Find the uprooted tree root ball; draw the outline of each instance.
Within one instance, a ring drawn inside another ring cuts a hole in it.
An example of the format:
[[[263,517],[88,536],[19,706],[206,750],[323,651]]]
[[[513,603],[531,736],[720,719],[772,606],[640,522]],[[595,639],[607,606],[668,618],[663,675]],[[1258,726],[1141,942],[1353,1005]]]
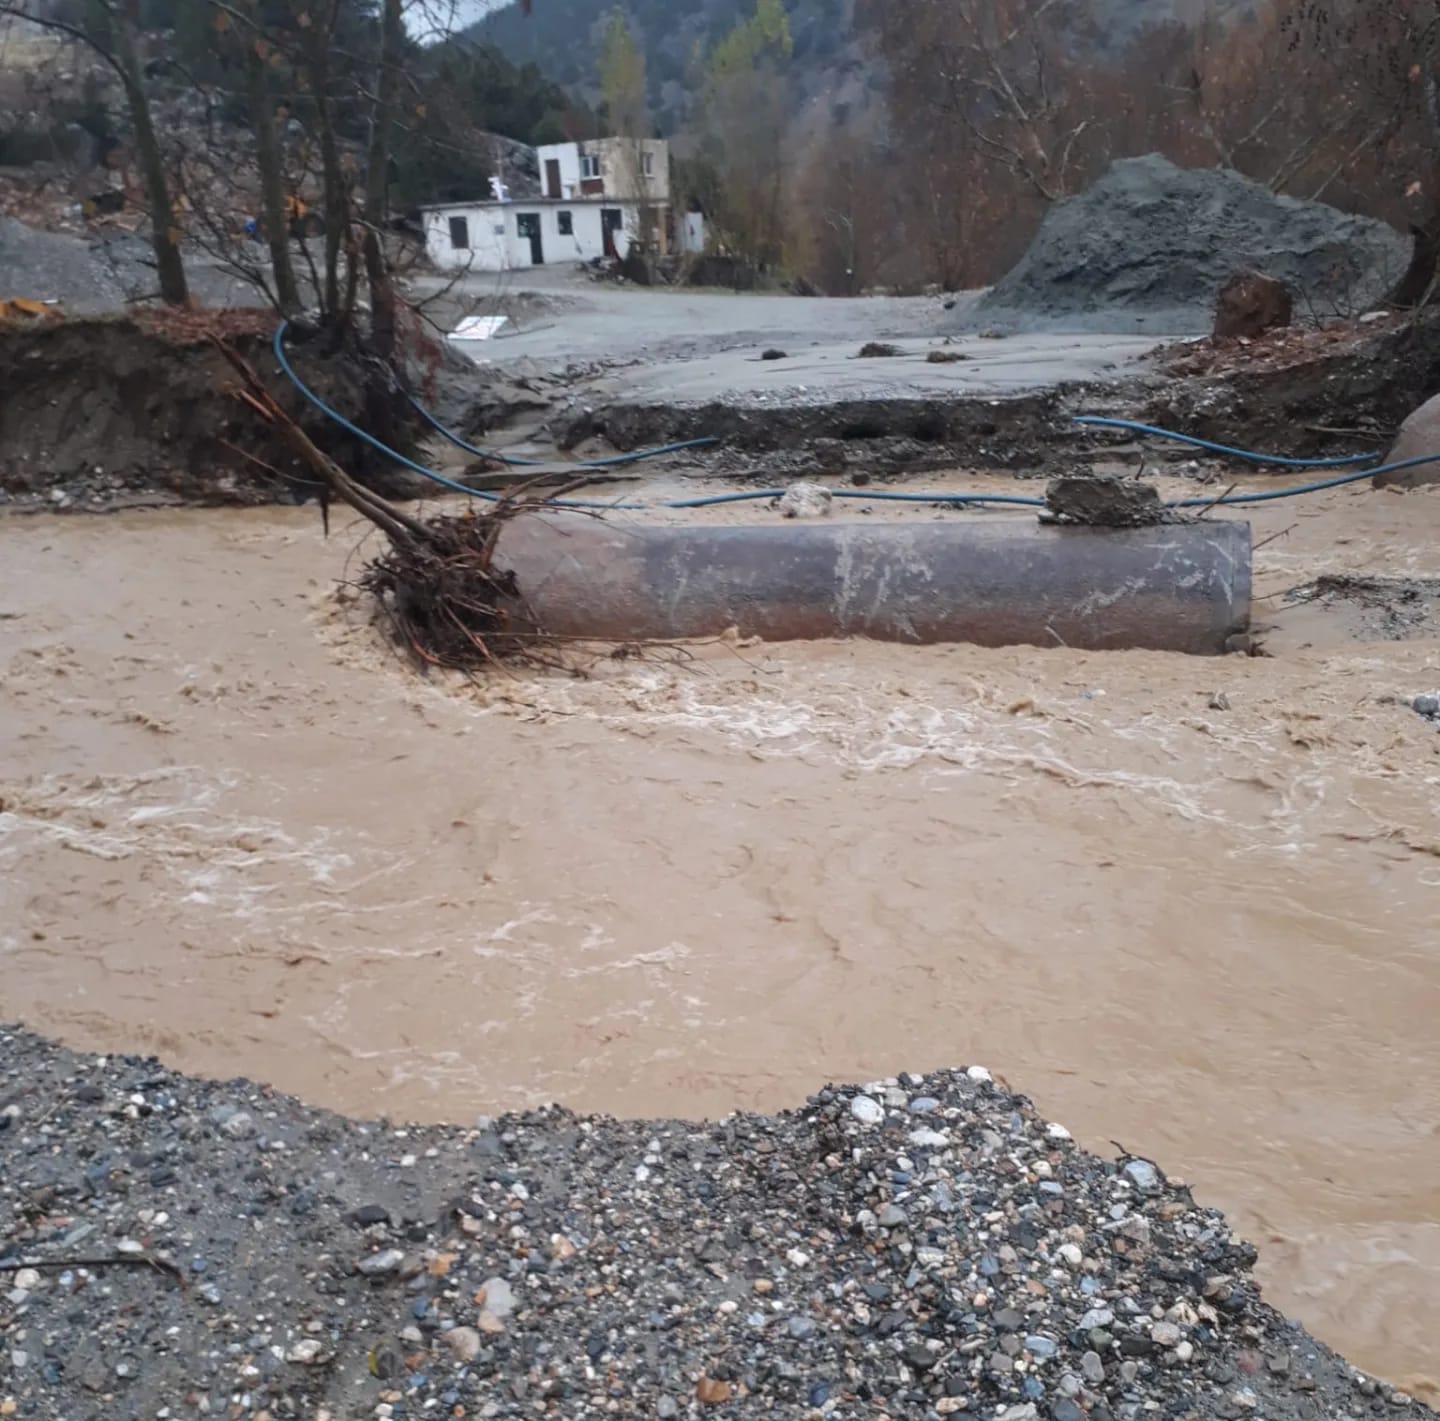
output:
[[[505,522],[571,489],[566,484],[544,498],[522,493],[500,499],[482,513],[473,508],[464,515],[416,519],[355,481],[314,443],[266,388],[253,367],[235,349],[217,338],[214,342],[241,380],[235,396],[277,430],[295,456],[313,473],[323,491],[322,510],[332,496],[364,516],[386,535],[389,550],[371,561],[359,580],[360,587],[374,596],[401,644],[424,665],[469,672],[506,663],[559,666],[554,639],[546,636],[526,607],[513,572],[495,566],[496,541]]]
[[[387,551],[367,565],[358,585],[374,596],[398,642],[423,664],[466,672],[504,662],[551,661],[544,653],[546,640],[525,606],[513,571],[495,566],[495,546],[503,523],[523,510],[523,504],[501,503],[491,512],[437,517],[422,524],[423,536],[391,537]]]

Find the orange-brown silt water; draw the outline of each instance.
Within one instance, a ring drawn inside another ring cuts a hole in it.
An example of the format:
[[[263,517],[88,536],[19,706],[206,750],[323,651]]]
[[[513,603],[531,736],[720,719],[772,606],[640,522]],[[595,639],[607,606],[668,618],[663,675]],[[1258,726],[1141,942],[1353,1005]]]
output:
[[[1440,737],[1403,699],[1440,686],[1440,640],[1361,640],[1345,617],[1262,599],[1273,659],[844,644],[699,648],[690,662],[603,663],[587,681],[522,673],[477,687],[420,680],[333,586],[356,558],[356,527],[322,542],[313,514],[232,511],[12,520],[0,526],[0,1013],[82,1048],[150,1052],[197,1074],[248,1074],[349,1113],[448,1121],[552,1099],[585,1111],[692,1116],[794,1105],[823,1083],[975,1061],[989,1065],[1095,1149],[1116,1141],[1183,1177],[1260,1246],[1268,1297],[1360,1365],[1425,1391],[1440,1317]],[[1323,571],[1435,572],[1440,496],[1344,491],[1260,512],[1257,582],[1261,599]]]

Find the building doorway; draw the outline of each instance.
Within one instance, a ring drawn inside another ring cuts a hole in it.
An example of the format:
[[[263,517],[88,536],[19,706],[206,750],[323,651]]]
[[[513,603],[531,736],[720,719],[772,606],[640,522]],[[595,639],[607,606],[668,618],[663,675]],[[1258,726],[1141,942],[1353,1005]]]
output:
[[[561,184],[561,166],[558,159],[547,159],[545,162],[546,196],[553,199],[560,199],[563,195]]]
[[[528,238],[530,247],[530,256],[532,265],[542,265],[544,261],[542,242],[540,213],[522,213],[517,215],[517,235],[523,240]]]
[[[620,255],[615,235],[623,229],[623,213],[620,209],[610,208],[601,208],[601,214],[604,252],[608,258],[619,259]]]

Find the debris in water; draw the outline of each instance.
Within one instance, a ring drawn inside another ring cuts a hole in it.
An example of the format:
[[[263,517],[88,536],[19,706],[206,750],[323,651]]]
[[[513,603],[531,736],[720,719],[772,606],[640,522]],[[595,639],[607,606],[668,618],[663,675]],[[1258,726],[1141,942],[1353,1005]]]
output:
[[[1431,635],[1436,616],[1440,611],[1440,579],[1368,576],[1359,574],[1340,573],[1323,575],[1312,581],[1291,589],[1283,595],[1286,604],[1310,603],[1332,610],[1349,609],[1356,617],[1355,633],[1360,639],[1381,640],[1398,640]]]
[[[861,347],[856,358],[864,359],[871,358],[891,358],[901,356],[904,352],[899,346],[885,342],[868,342]]]

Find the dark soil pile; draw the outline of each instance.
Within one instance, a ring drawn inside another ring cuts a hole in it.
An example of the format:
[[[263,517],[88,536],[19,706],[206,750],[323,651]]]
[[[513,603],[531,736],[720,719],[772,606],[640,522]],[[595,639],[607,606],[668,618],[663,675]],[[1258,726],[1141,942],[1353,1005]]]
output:
[[[1102,1162],[978,1067],[821,1091],[797,1112],[701,1124],[583,1119],[555,1108],[462,1128],[401,1129],[350,1122],[244,1082],[197,1083],[148,1061],[75,1055],[17,1031],[0,1031],[0,1414],[41,1421],[147,1421],[159,1415],[417,1421],[417,1417],[983,1417],[990,1421],[1141,1421],[1147,1417],[1293,1420],[1392,1414],[1409,1400],[1362,1376],[1262,1302],[1251,1271],[1255,1253],[1149,1161]]]
[[[1086,192],[1052,206],[1024,259],[979,303],[977,319],[1031,329],[1060,325],[1092,331],[1178,333],[1210,330],[1218,291],[1237,270],[1255,271],[1279,280],[1292,290],[1299,314],[1358,314],[1377,301],[1405,271],[1410,250],[1406,239],[1385,224],[1347,214],[1323,204],[1282,197],[1230,170],[1183,170],[1158,155],[1119,161]]]
[[[1154,485],[1139,481],[1086,474],[1065,476],[1052,480],[1047,486],[1045,498],[1048,514],[1057,521],[1078,525],[1119,528],[1153,526],[1166,522],[1185,521],[1184,516],[1164,508]]]
[[[261,312],[181,314],[179,318],[82,318],[0,332],[0,499],[19,506],[102,507],[153,500],[209,504],[291,502],[316,488],[277,434],[233,395],[234,375],[205,334],[219,319],[232,342],[253,361],[277,396],[322,449],[360,480],[386,494],[401,495],[413,488],[414,479],[310,408],[279,371],[268,347],[274,319]],[[408,442],[412,413],[355,354],[322,354],[317,345],[296,347],[292,358],[316,392],[363,427],[382,435],[386,429]]]

